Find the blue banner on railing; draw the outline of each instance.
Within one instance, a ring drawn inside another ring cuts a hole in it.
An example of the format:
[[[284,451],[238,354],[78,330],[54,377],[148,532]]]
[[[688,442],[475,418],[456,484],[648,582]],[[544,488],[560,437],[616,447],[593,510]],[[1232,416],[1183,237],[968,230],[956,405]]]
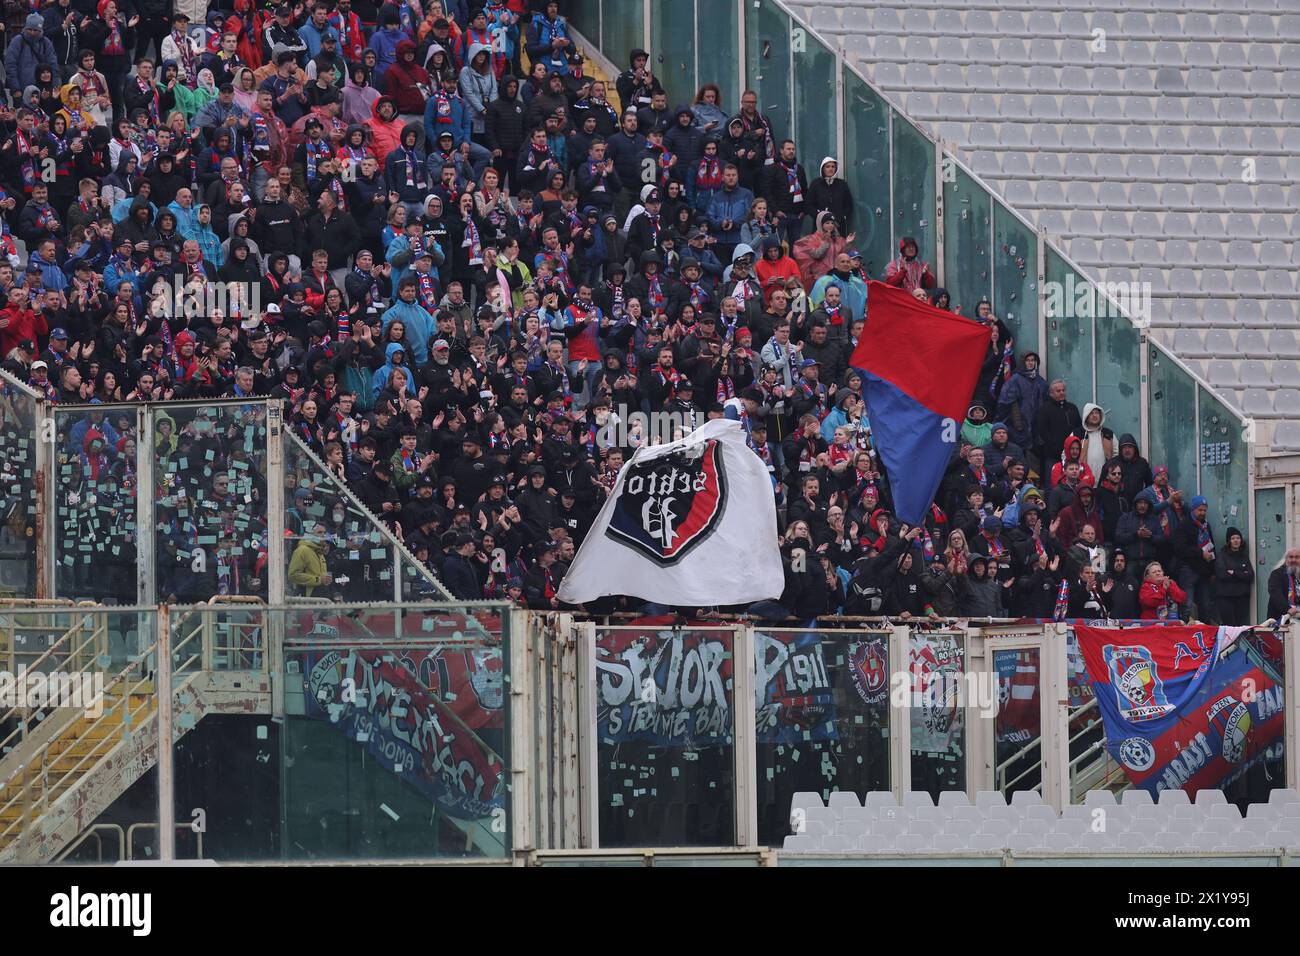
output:
[[[1075,630],[1105,725],[1108,751],[1125,769],[1133,784],[1149,791],[1221,789],[1234,782],[1281,738],[1284,725],[1284,688],[1241,647],[1230,647],[1242,629],[1183,625],[1115,629],[1078,625]]]

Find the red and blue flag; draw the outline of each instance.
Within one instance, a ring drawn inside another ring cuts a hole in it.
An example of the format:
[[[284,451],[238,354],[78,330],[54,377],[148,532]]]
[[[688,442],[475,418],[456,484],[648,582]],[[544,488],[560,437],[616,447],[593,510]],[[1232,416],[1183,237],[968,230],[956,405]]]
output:
[[[877,451],[888,475],[898,518],[910,524],[922,523],[950,461],[989,345],[989,331],[983,325],[933,306],[900,289],[875,281],[868,282],[869,318],[850,362],[863,378],[863,393]]]
[[[1154,794],[1166,789],[1181,789],[1193,794],[1201,789],[1222,789],[1231,784],[1282,739],[1284,715],[1284,689],[1269,664],[1245,641],[1236,641],[1243,628],[1218,628],[1207,625],[1154,626],[1118,629],[1079,625],[1074,626],[1085,664],[1103,718],[1109,753],[1122,765],[1133,784]]]

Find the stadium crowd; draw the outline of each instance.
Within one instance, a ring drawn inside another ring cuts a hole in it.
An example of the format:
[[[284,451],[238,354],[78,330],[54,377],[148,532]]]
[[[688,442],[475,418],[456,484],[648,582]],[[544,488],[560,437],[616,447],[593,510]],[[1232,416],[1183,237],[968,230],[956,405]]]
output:
[[[1064,381],[1049,381],[985,301],[968,318],[989,328],[988,353],[952,464],[922,527],[908,528],[891,515],[891,485],[908,477],[883,473],[851,357],[869,312],[865,269],[854,245],[855,202],[835,156],[806,158],[745,91],[737,105],[705,85],[689,104],[670,103],[645,51],[635,50],[611,89],[587,73],[560,2],[317,0],[262,8],[250,0],[60,0],[9,5],[1,126],[0,350],[5,370],[61,405],[268,396],[283,398],[289,430],[460,599],[510,598],[536,608],[555,608],[558,585],[628,454],[651,437],[631,415],[666,413],[681,431],[712,416],[738,419],[770,474],[781,524],[787,589],[763,614],[804,619],[835,612],[909,617],[1172,618],[1248,623],[1253,567],[1241,532],[1216,541],[1203,498],[1184,495],[1097,406],[1072,404]],[[149,438],[170,463],[162,500],[172,565],[199,539],[186,502],[214,497],[209,529],[225,559],[168,587],[172,593],[256,593],[266,534],[237,515],[266,485],[246,429],[265,426],[241,413],[216,422],[201,416]],[[133,551],[118,552],[134,487],[132,418],[88,412],[63,419],[61,461],[80,476],[63,513],[64,536],[129,576]],[[288,579],[297,594],[339,594],[358,549],[320,501],[325,480],[305,466],[291,490],[298,538]],[[912,237],[878,278],[947,309],[953,305]],[[1297,556],[1278,600],[1297,606]],[[96,577],[90,558],[67,573]],[[622,599],[600,609],[637,609]]]

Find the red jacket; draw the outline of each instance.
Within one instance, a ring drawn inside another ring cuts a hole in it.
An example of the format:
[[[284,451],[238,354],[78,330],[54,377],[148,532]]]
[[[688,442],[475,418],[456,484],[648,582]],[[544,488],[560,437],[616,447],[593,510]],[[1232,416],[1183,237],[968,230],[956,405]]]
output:
[[[1159,610],[1166,605],[1166,592],[1176,603],[1181,604],[1187,600],[1187,594],[1171,579],[1165,578],[1165,585],[1157,585],[1152,582],[1144,582],[1139,593],[1139,602],[1141,609],[1141,618],[1145,620],[1157,619]]]
[[[398,43],[395,51],[397,59],[385,72],[384,79],[386,87],[385,93],[395,101],[399,114],[415,114],[423,116],[431,83],[428,73],[417,61],[408,64],[404,59],[405,52],[416,53],[415,44],[407,39]]]
[[[0,311],[0,340],[0,359],[4,358],[20,341],[31,340],[41,344],[37,340],[48,335],[49,329],[43,312],[35,312],[30,309],[18,309],[10,304]]]

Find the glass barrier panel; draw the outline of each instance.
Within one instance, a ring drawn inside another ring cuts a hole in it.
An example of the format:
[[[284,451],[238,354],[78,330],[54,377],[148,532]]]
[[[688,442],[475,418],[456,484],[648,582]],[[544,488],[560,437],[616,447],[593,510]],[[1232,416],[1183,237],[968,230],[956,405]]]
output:
[[[889,791],[889,632],[763,630],[754,632],[756,666],[758,843],[779,848],[787,835],[803,832],[809,821],[792,810],[793,795],[802,792],[817,792],[825,802],[834,791],[853,792],[860,801],[868,791]]]
[[[1046,251],[1046,276],[1044,309],[1047,333],[1046,371],[1049,380],[1064,379],[1067,386],[1067,398],[1082,410],[1084,404],[1093,400],[1093,284],[1077,272],[1055,251],[1048,247]]]
[[[603,53],[614,65],[619,72],[630,68],[629,54],[632,49],[646,47],[647,39],[644,34],[643,3],[638,0],[603,0],[601,23],[601,48]],[[609,97],[612,101],[618,98],[612,87],[615,77],[610,77]]]
[[[697,88],[696,77],[696,0],[656,0],[651,7],[651,43],[648,48],[653,56],[650,68],[660,81],[668,95],[669,108],[692,102]],[[716,31],[711,27],[708,32],[710,40]]]
[[[1267,609],[1268,605],[1267,580],[1272,570],[1282,565],[1287,547],[1286,505],[1287,491],[1282,488],[1256,489],[1254,507],[1254,540],[1247,543],[1254,548],[1255,559],[1256,621],[1264,621],[1268,619]]]
[[[992,198],[966,171],[953,165],[952,181],[944,183],[944,216],[945,273],[940,284],[948,289],[955,310],[968,317],[976,317],[978,301],[984,299],[992,300],[991,274],[992,270]]]
[[[110,406],[80,406],[54,410],[56,450],[54,455],[55,557],[55,594],[61,598],[132,606],[137,600],[136,518],[139,489],[137,485],[137,408]]]
[[[1249,466],[1250,446],[1247,435],[1248,426],[1203,387],[1198,386],[1199,414],[1200,419],[1199,442],[1200,494],[1207,498],[1208,514],[1216,547],[1220,552],[1228,545],[1227,530],[1232,527],[1246,534],[1250,533],[1249,510]],[[1245,595],[1234,597],[1224,594],[1219,607],[1219,624],[1242,625],[1255,622],[1249,605],[1249,589]],[[1267,573],[1258,582],[1266,591]],[[1244,544],[1249,552],[1250,541]]]
[[[893,149],[893,164],[892,181],[894,186],[891,258],[898,255],[898,245],[903,237],[910,236],[918,241],[921,258],[930,265],[932,272],[937,272],[936,255],[937,230],[936,225],[935,145],[898,112],[894,111],[892,123]]]
[[[1037,241],[1034,232],[1000,203],[993,202],[994,237],[993,258],[993,311],[1013,333],[1017,358],[1028,351],[1039,352],[1038,335]]]
[[[155,610],[128,608],[0,609],[0,668],[19,677],[7,689],[0,710],[0,754],[13,762],[28,754],[0,786],[0,858],[19,863],[98,862],[157,858],[158,788],[154,763],[157,751]],[[83,805],[94,822],[80,830],[75,815],[56,817],[48,813],[49,805],[61,800]]]
[[[599,44],[601,39],[600,34],[601,0],[571,0],[562,7],[561,12],[578,31],[593,44]]]
[[[1115,454],[1119,452],[1118,443],[1120,435],[1128,433],[1138,437],[1141,433],[1141,342],[1139,330],[1128,317],[1115,311],[1110,305],[1098,298],[1098,314],[1095,318],[1096,401],[1106,412],[1105,426],[1114,432],[1116,441]]]
[[[36,534],[37,524],[36,496],[38,423],[36,398],[0,379],[0,598],[33,598],[37,596]]]
[[[1039,790],[1042,780],[1042,752],[1040,651],[1037,647],[1025,648],[993,649],[992,659],[998,680],[998,711],[995,721],[995,784],[998,791],[1006,795],[1017,791]]]
[[[801,27],[794,27],[792,34],[792,69],[795,124],[793,129],[774,130],[778,141],[787,136],[796,140],[797,154],[810,180],[819,176],[822,158],[830,156],[838,160],[843,174],[843,158],[838,155],[836,84],[837,62],[833,52]],[[804,222],[804,231],[815,229],[815,223],[810,219]]]
[[[285,470],[285,526],[286,594],[292,598],[345,601],[390,600],[394,597],[394,553],[391,541],[368,512],[353,503],[336,477],[328,473],[286,432],[284,464]]]
[[[911,790],[928,792],[937,801],[940,791],[966,789],[966,748],[963,703],[965,699],[965,635],[957,632],[928,632],[913,629],[909,637],[911,682],[912,686],[910,733],[911,767]]]
[[[155,407],[152,411],[154,425],[157,593],[160,601],[171,603],[201,602],[214,596],[267,598],[267,534],[266,511],[267,451],[266,403],[242,404],[190,404]]]
[[[1194,380],[1169,357],[1151,344],[1149,356],[1149,430],[1151,447],[1147,457],[1153,469],[1162,465],[1168,468],[1171,487],[1184,490],[1184,500],[1189,501],[1197,493],[1198,481],[1197,465],[1198,425],[1196,418],[1196,400],[1197,386]]]
[[[755,91],[758,97],[758,110],[769,120],[773,137],[778,141],[791,133],[792,95],[791,42],[792,20],[770,0],[757,0],[745,6],[746,66],[747,89]],[[728,107],[738,113],[740,104],[738,100]]]
[[[890,165],[888,107],[885,101],[845,64],[842,68],[844,88],[844,125],[847,156],[841,158],[843,174],[854,197],[854,216],[851,228],[856,234],[856,246],[863,256],[864,270],[873,278],[883,278],[885,267],[895,255],[889,215]]]
[[[602,848],[637,846],[727,846],[735,843],[733,631],[729,629],[657,629],[651,626],[596,629],[599,841]]]
[[[713,0],[697,0],[697,22],[705,26],[709,46],[698,51],[698,84],[712,83],[718,86],[722,95],[720,101],[724,110],[733,116],[739,107],[740,92],[737,87],[741,73],[739,11],[736,3]]]
[[[178,819],[184,807],[181,792],[206,793],[218,808],[208,810],[209,855],[219,859],[327,859],[507,856],[511,853],[509,773],[508,657],[502,607],[464,611],[452,605],[416,615],[397,607],[329,607],[271,612],[285,640],[285,721],[276,731],[263,716],[233,715],[205,730],[206,719],[178,743],[177,792]],[[188,780],[179,760],[181,746],[195,751],[195,781]]]

